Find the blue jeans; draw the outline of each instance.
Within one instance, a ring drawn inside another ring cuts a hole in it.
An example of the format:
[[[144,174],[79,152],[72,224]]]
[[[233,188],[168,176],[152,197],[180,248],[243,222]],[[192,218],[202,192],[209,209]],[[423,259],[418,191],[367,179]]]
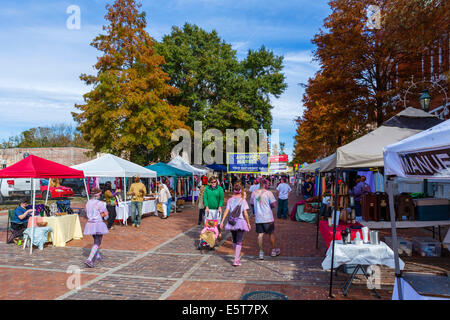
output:
[[[280,218],[287,218],[288,210],[288,199],[278,199],[277,217]]]
[[[171,208],[171,200],[169,197],[167,204],[167,218],[170,214]]]
[[[142,208],[143,204],[142,202],[132,201],[131,204],[132,222],[134,224],[137,226],[141,224]],[[136,212],[137,210],[137,214],[136,216]]]

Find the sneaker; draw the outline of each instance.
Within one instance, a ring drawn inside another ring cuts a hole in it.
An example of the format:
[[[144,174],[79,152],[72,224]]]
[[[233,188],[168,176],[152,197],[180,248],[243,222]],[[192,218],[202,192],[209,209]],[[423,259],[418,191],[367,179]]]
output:
[[[84,264],[90,268],[94,268],[94,264],[93,261],[87,260],[83,263],[86,263]]]
[[[274,257],[279,256],[280,254],[280,250],[278,247],[277,249],[273,249],[271,253],[271,256]]]
[[[95,257],[95,261],[102,261],[103,260],[103,256],[99,253],[97,253]]]
[[[136,224],[134,223],[133,222],[132,227],[136,227]]]
[[[136,225],[136,228],[140,228],[140,225]]]
[[[240,266],[241,264],[240,260],[236,260],[235,258],[233,265],[234,266]]]
[[[264,253],[265,252],[261,251],[259,253],[259,260],[264,260]]]

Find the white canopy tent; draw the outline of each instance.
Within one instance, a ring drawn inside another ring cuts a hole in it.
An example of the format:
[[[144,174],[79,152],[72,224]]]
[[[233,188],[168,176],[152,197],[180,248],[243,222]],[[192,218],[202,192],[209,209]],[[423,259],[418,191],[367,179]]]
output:
[[[72,166],[72,168],[83,171],[86,177],[117,177],[124,178],[124,199],[126,199],[126,191],[125,178],[128,177],[139,176],[142,178],[156,178],[157,176],[156,172],[111,154],[106,154],[96,159],[80,164]]]
[[[72,168],[83,171],[86,177],[132,177],[138,175],[143,178],[156,178],[157,176],[156,172],[111,154],[107,154],[96,159],[77,165],[72,166]]]
[[[195,190],[194,175],[202,176],[207,174],[207,171],[193,166],[191,165],[185,160],[180,156],[177,156],[167,164],[176,168],[190,172],[193,174],[192,179],[192,187],[193,185],[192,194],[192,203],[194,206],[194,192]]]
[[[207,171],[203,169],[198,168],[191,165],[181,157],[180,156],[176,156],[175,158],[168,163],[168,165],[175,167],[179,169],[184,170],[190,172],[194,175],[206,175]]]
[[[314,162],[298,170],[299,172],[306,173],[312,173],[316,171],[320,166],[320,162]]]
[[[333,153],[333,154],[321,160],[320,161],[320,172],[329,172],[335,169],[336,167],[336,160],[337,156],[336,153]]]
[[[397,176],[411,178],[434,179],[446,179],[450,180],[450,120],[446,121],[397,143],[384,147],[384,154],[385,172],[388,177]],[[411,291],[411,287],[402,278],[399,267],[399,260],[397,246],[396,225],[394,207],[392,181],[388,179],[387,184],[390,206],[390,215],[393,243],[393,248],[395,256],[395,264],[396,286],[394,289],[393,299],[403,300],[405,291],[408,295]],[[428,299],[426,296],[422,298]]]
[[[403,140],[435,125],[439,123],[438,117],[416,108],[408,107],[381,125],[381,126],[365,135],[337,149],[336,154],[323,159],[323,171],[331,171],[336,168],[350,169],[363,168],[384,167],[383,152],[383,148],[387,146]]]

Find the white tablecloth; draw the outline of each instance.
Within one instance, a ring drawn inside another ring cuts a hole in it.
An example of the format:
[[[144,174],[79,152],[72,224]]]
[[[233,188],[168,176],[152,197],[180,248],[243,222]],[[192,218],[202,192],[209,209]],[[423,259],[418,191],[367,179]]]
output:
[[[342,240],[338,240],[335,245],[334,260],[334,268],[337,268],[341,265],[347,264],[354,265],[360,264],[363,265],[384,265],[395,269],[394,255],[393,250],[382,241],[379,245],[365,244],[358,245],[352,244],[342,244]],[[322,263],[322,267],[325,271],[331,269],[331,265],[332,243],[327,251],[326,256]],[[404,262],[399,258],[400,269],[404,269]]]
[[[445,220],[441,221],[396,221],[396,228],[411,228],[428,227],[439,226],[450,225],[450,220]],[[378,221],[380,222],[372,221],[366,221],[362,220],[358,221],[364,226],[366,226],[370,229],[391,229],[391,221]]]
[[[126,221],[131,215],[131,203],[132,202],[129,201],[125,202],[120,202],[116,208],[116,219]],[[143,201],[142,212],[142,214],[156,212],[156,201],[154,200],[145,200],[147,201]]]

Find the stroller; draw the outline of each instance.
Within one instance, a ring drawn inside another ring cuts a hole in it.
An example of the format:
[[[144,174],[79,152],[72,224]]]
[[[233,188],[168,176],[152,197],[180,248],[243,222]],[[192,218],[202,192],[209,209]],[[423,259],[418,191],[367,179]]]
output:
[[[217,239],[219,234],[218,229],[218,221],[216,220],[206,220],[205,223],[205,227],[202,231],[200,235],[200,237],[197,248],[200,250],[213,250],[215,246],[216,239]]]

